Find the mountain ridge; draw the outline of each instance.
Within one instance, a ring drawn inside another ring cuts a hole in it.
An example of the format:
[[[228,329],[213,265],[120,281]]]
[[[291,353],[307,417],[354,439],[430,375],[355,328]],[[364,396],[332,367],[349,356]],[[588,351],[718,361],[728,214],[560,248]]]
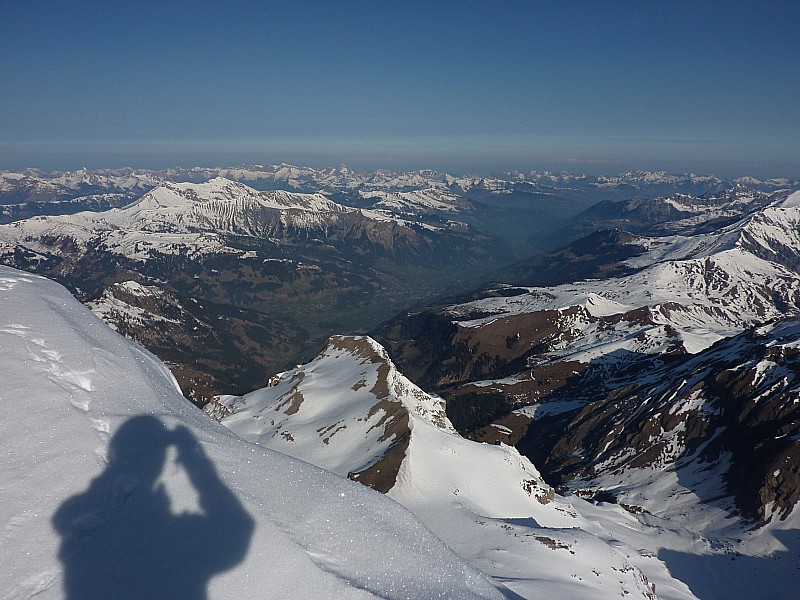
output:
[[[546,475],[551,483],[581,487],[578,465],[584,464],[581,455],[598,457],[610,447],[637,447],[639,460],[659,451],[635,435],[644,424],[631,425],[631,439],[605,423],[627,423],[626,403],[639,406],[642,382],[658,373],[665,379],[682,364],[692,364],[693,357],[714,356],[715,348],[742,332],[779,318],[797,318],[800,314],[800,275],[797,270],[799,192],[787,193],[715,232],[656,238],[632,237],[621,240],[638,248],[625,262],[633,273],[600,280],[585,280],[548,287],[494,286],[459,304],[443,305],[396,318],[372,333],[385,346],[401,370],[424,388],[446,396],[448,416],[462,434],[483,441],[501,441],[519,446],[541,466],[549,465]],[[748,518],[767,520],[775,510],[786,516],[798,502],[789,483],[783,500],[772,499],[761,483],[741,483],[741,470],[729,491]],[[653,435],[687,424],[681,419],[654,420]],[[713,429],[700,417],[693,443],[707,443]],[[727,389],[717,380],[707,384],[733,399],[735,385]],[[581,447],[581,435],[593,438]],[[724,488],[724,473],[715,479]],[[619,487],[619,481],[604,488]]]
[[[311,362],[274,377],[268,387],[238,397],[224,396],[204,409],[244,439],[307,461],[381,491],[408,508],[463,557],[525,598],[556,590],[563,598],[601,598],[617,595],[654,600],[654,589],[668,586],[676,591],[669,598],[693,598],[654,557],[617,542],[613,547],[601,529],[589,534],[591,527],[574,504],[583,501],[556,496],[531,463],[511,446],[477,444],[460,437],[446,417],[442,399],[425,393],[398,372],[384,349],[369,337],[335,336]]]

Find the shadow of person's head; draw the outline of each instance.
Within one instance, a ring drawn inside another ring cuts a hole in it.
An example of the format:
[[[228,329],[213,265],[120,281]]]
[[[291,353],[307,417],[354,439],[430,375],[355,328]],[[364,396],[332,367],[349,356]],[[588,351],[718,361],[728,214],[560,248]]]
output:
[[[125,422],[111,439],[109,451],[109,466],[116,470],[124,470],[134,473],[143,481],[155,481],[159,476],[164,466],[167,449],[170,444],[170,433],[161,421],[151,416],[144,415],[132,418]]]

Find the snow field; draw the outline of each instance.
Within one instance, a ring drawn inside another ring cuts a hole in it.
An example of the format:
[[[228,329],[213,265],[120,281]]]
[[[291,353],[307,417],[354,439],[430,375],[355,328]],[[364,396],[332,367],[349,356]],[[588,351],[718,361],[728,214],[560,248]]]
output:
[[[248,443],[196,410],[180,394],[167,368],[148,353],[114,333],[58,285],[41,278],[0,267],[0,368],[5,382],[0,394],[6,414],[0,426],[4,449],[0,463],[0,526],[2,530],[0,585],[5,597],[64,598],[65,569],[59,558],[61,538],[50,522],[70,498],[86,497],[93,481],[100,486],[104,472],[122,468],[108,450],[118,432],[135,417],[155,420],[169,432],[186,426],[221,481],[254,523],[244,560],[211,580],[208,587],[209,598],[269,598],[314,597],[359,598],[501,598],[496,586],[459,558],[398,504],[368,489],[281,454]],[[188,483],[186,467],[171,461],[159,475],[174,517],[193,516],[203,491]],[[114,524],[131,534],[148,526],[145,514],[114,513],[114,505],[101,504],[111,520],[81,533],[89,546]],[[153,599],[175,582],[175,574],[197,562],[191,554],[172,553],[163,557],[169,573],[152,573]],[[113,547],[89,557],[88,561],[104,561]],[[96,522],[89,513],[71,526]],[[217,532],[224,532],[224,524],[217,523]],[[148,492],[134,487],[135,494]],[[125,581],[125,571],[116,577]]]

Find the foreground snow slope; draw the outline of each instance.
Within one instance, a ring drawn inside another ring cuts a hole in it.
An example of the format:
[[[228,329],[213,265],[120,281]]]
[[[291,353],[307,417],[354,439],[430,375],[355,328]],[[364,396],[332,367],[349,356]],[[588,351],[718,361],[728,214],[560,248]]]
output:
[[[148,586],[144,597],[204,598],[206,580],[210,598],[501,598],[497,588],[479,572],[468,566],[396,503],[363,487],[276,452],[247,443],[199,412],[182,398],[167,368],[152,356],[112,331],[55,283],[0,266],[0,372],[3,376],[0,471],[0,588],[3,598],[59,598],[79,594],[91,598],[132,598]],[[113,592],[76,587],[87,572],[107,583]],[[182,535],[164,539],[163,531],[178,527]]]

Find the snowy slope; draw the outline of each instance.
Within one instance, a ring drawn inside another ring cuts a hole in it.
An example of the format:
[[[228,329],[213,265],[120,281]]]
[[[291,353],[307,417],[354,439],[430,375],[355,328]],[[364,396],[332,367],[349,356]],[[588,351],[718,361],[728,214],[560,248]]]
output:
[[[0,425],[3,449],[0,461],[0,528],[0,586],[4,598],[62,598],[65,587],[80,582],[90,598],[201,597],[207,578],[210,598],[433,598],[501,598],[495,586],[457,557],[399,505],[363,487],[286,456],[243,441],[189,405],[181,395],[167,369],[152,356],[113,332],[55,283],[3,267],[0,271],[0,366],[4,415]],[[113,590],[86,590],[102,580]],[[162,533],[180,527],[182,534],[163,538]],[[81,578],[88,571],[94,574],[91,585]]]
[[[378,488],[408,508],[464,558],[524,597],[552,597],[581,599],[618,597],[653,598],[653,583],[662,598],[693,598],[684,584],[673,579],[651,552],[621,543],[598,523],[582,518],[579,507],[587,504],[579,499],[568,500],[556,495],[542,480],[535,467],[510,446],[478,444],[460,437],[447,419],[441,399],[426,394],[398,372],[382,347],[369,337],[334,337],[315,360],[275,377],[270,386],[241,397],[227,396],[206,409],[243,438],[297,457]]]
[[[86,303],[87,307],[116,331],[120,331],[117,323],[124,322],[138,328],[150,327],[157,328],[179,323],[186,313],[164,290],[155,286],[145,286],[134,281],[127,281],[116,284],[106,291],[98,298]],[[174,313],[171,317],[159,313],[152,309],[146,309],[120,299],[119,294],[141,299],[141,304],[150,305],[168,304]]]
[[[618,503],[621,518],[616,524],[604,519],[604,527],[633,546],[651,543],[642,537],[648,530],[657,532],[659,553],[676,576],[687,582],[700,598],[795,598],[794,580],[800,565],[800,494],[798,462],[800,443],[800,322],[797,317],[766,324],[718,343],[701,353],[653,362],[652,367],[635,366],[627,373],[616,373],[616,381],[604,389],[595,385],[595,399],[557,425],[561,438],[546,443],[548,456],[539,463],[577,493]],[[548,439],[547,424],[529,429],[530,440]],[[638,524],[622,525],[631,519],[630,510]]]
[[[219,177],[204,183],[164,183],[128,206],[99,213],[89,212],[53,217],[38,217],[0,226],[0,251],[10,257],[18,247],[44,255],[52,254],[59,245],[68,245],[71,252],[85,252],[91,247],[143,261],[155,253],[166,254],[186,253],[191,257],[213,253],[242,254],[227,244],[227,236],[250,236],[280,245],[288,239],[304,242],[333,238],[358,239],[375,246],[389,248],[407,245],[425,247],[431,243],[427,240],[420,241],[419,231],[435,234],[441,229],[427,224],[410,222],[385,211],[364,211],[343,206],[320,194],[301,194],[282,191],[257,191],[243,184]],[[443,238],[457,234],[443,230]]]
[[[371,208],[402,214],[423,215],[441,213],[452,215],[473,209],[471,204],[463,198],[445,189],[434,187],[429,187],[418,190],[397,192],[377,190],[360,192],[360,196],[373,202]]]
[[[643,270],[624,277],[585,281],[545,288],[518,288],[516,293],[488,297],[448,308],[449,312],[461,327],[479,328],[502,319],[539,312],[556,311],[563,322],[561,338],[552,342],[553,356],[566,357],[585,362],[618,351],[661,353],[679,347],[691,353],[697,352],[752,325],[800,310],[800,278],[796,269],[800,266],[800,208],[796,205],[800,192],[796,192],[776,206],[769,207],[717,232],[689,237],[637,238],[637,244],[648,246],[648,252],[630,260],[630,264]]]
[[[216,407],[218,416],[227,415],[222,421],[244,438],[302,458],[343,476],[366,469],[378,461],[398,442],[407,438],[413,426],[413,418],[423,417],[433,423],[446,427],[447,422],[443,407],[397,372],[379,345],[368,338],[333,337],[320,355],[310,364],[274,377],[269,387],[250,393],[243,397],[223,396]]]
[[[220,178],[201,184],[165,184],[147,193],[138,201],[126,207],[99,213],[87,213],[58,217],[41,217],[2,226],[0,237],[8,246],[21,246],[43,253],[52,249],[52,239],[74,240],[79,246],[101,243],[110,251],[136,259],[143,259],[153,250],[169,254],[188,248],[193,254],[225,251],[222,235],[226,233],[269,236],[270,223],[276,219],[285,224],[317,224],[329,215],[351,211],[318,195],[292,194],[285,192],[258,192],[246,186]]]

